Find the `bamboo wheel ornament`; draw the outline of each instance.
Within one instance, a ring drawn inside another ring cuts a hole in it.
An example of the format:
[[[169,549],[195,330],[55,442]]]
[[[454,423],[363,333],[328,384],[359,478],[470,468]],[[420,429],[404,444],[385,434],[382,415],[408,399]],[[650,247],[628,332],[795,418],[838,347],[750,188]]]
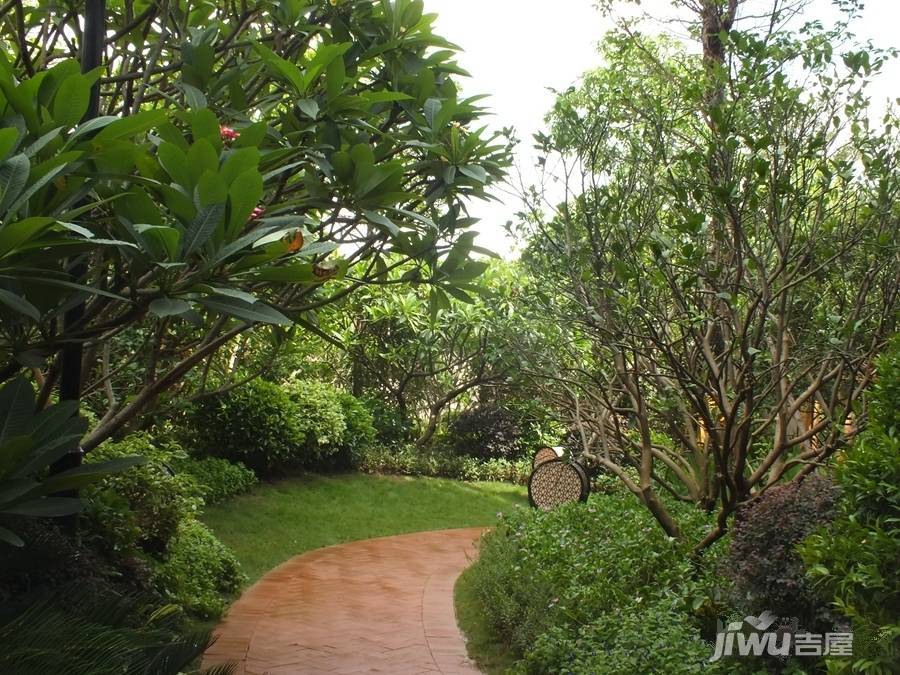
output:
[[[532,506],[547,511],[569,502],[586,501],[589,494],[590,487],[586,472],[577,462],[569,462],[556,458],[537,465],[532,472],[528,482],[528,490],[529,502]]]
[[[545,462],[555,460],[562,457],[562,451],[549,447],[543,447],[538,449],[533,458],[532,465],[532,469]]]

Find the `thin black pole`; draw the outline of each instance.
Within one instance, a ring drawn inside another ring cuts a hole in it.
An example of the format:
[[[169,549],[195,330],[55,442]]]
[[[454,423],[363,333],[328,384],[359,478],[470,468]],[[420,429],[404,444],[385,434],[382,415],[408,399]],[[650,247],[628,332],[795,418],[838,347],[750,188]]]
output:
[[[101,65],[106,31],[106,0],[86,0],[84,16],[83,39],[80,56],[82,73],[87,73]],[[83,347],[80,342],[72,342],[64,345],[61,351],[60,390],[60,399],[79,402],[81,397]],[[59,460],[52,468],[54,473],[81,465],[83,453],[80,447],[74,452],[70,453]],[[99,81],[92,87],[88,107],[82,123],[99,116],[100,88]],[[85,302],[80,302],[65,313],[63,327],[69,327],[80,323],[85,314]],[[70,272],[77,281],[87,273],[87,266],[83,261],[72,265]]]

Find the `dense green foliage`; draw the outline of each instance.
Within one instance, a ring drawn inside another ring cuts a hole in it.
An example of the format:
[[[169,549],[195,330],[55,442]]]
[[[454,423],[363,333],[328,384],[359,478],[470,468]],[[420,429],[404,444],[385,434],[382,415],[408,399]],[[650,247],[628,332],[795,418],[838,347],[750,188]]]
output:
[[[895,342],[891,350],[879,359],[877,381],[872,394],[872,418],[870,426],[845,453],[835,470],[836,479],[843,492],[840,514],[833,523],[806,539],[799,550],[807,565],[809,577],[824,599],[831,602],[837,611],[852,621],[853,630],[858,637],[853,661],[834,661],[828,665],[838,672],[892,673],[900,659],[900,543],[900,428],[897,423],[900,406],[900,345]]]
[[[58,672],[64,663],[65,672],[81,675],[108,675],[113,672],[128,675],[177,675],[191,671],[190,666],[212,642],[211,636],[204,632],[184,634],[179,627],[177,606],[165,606],[148,613],[138,597],[99,595],[90,590],[70,586],[59,591],[64,595],[43,597],[23,612],[0,618],[0,671],[13,675],[42,675]]]
[[[233,463],[227,460],[215,457],[196,457],[187,456],[173,458],[173,465],[177,472],[182,472],[191,476],[198,486],[200,495],[205,504],[213,504],[245,492],[252,488],[258,481],[256,474],[241,463]]]
[[[135,454],[145,457],[145,464],[104,480],[83,495],[88,505],[84,516],[85,536],[114,563],[130,567],[132,574],[139,572],[148,586],[168,601],[192,615],[204,618],[217,618],[226,606],[226,598],[238,590],[244,578],[233,553],[198,520],[207,496],[222,499],[247,490],[257,481],[255,475],[243,466],[228,464],[225,459],[189,457],[175,442],[158,447],[145,432],[129,436],[116,443],[107,442],[90,454],[91,461]]]
[[[480,406],[465,411],[455,418],[449,426],[446,441],[456,454],[485,459],[518,459],[525,453],[520,443],[522,434],[517,417],[512,411],[500,406]]]
[[[290,380],[282,384],[257,379],[227,392],[199,400],[188,412],[183,424],[186,435],[198,451],[241,462],[262,475],[273,476],[304,468],[348,469],[357,465],[362,453],[374,445],[376,434],[372,414],[363,402],[325,382],[310,380]]]
[[[362,455],[358,468],[364,472],[418,476],[441,477],[467,481],[501,481],[522,484],[526,483],[531,470],[531,459],[525,458],[512,460],[504,459],[493,459],[483,460],[467,456],[459,456],[442,449],[422,450],[410,445],[397,445],[389,447],[381,446],[373,447]]]
[[[82,501],[65,491],[95,482],[102,478],[140,463],[139,457],[120,455],[115,459],[85,467],[70,468],[47,478],[47,470],[68,454],[77,450],[79,441],[87,427],[87,419],[77,416],[77,405],[70,401],[59,403],[37,411],[34,388],[24,377],[18,377],[0,386],[0,516],[51,517],[76,514],[82,507]],[[20,536],[7,527],[0,526],[0,547],[21,546],[23,542]]]
[[[467,578],[467,602],[519,672],[598,674],[729,672],[806,667],[807,662],[707,663],[715,619],[770,610],[819,629],[851,622],[857,637],[855,658],[807,664],[816,670],[890,673],[900,659],[900,345],[876,362],[897,329],[900,162],[896,109],[873,115],[866,87],[892,54],[856,40],[849,30],[860,0],[837,0],[836,22],[799,23],[803,1],[675,0],[686,36],[655,35],[622,14],[600,44],[601,66],[558,95],[536,140],[541,186],[521,185],[522,211],[506,229],[520,236],[521,260],[501,261],[478,245],[470,200],[491,198],[511,159],[511,131],[489,132],[479,97],[464,93],[456,46],[437,34],[424,0],[108,1],[102,27],[71,1],[0,2],[0,672],[50,671],[54,634],[66,668],[85,673],[180,671],[207,637],[180,637],[186,619],[216,618],[244,582],[295,553],[340,541],[431,528],[491,524],[506,511]],[[593,471],[595,496],[547,514],[517,509],[530,471],[532,451],[561,441]],[[91,35],[101,35],[97,67],[89,67]],[[96,596],[81,608],[69,580]]]
[[[240,566],[233,552],[229,549],[201,522],[192,519],[181,521],[170,545],[168,555],[155,572],[155,582],[161,592],[189,611],[203,618],[217,618],[227,606],[227,597],[235,593],[246,579],[240,570]]]
[[[135,434],[115,443],[109,442],[92,452],[89,458],[91,462],[138,454],[146,459],[145,464],[118,475],[107,478],[84,492],[88,504],[85,515],[92,533],[98,536],[103,545],[114,551],[126,551],[135,546],[146,552],[165,553],[171,540],[182,521],[194,517],[202,506],[201,488],[191,475],[174,471],[173,466],[177,456],[184,456],[184,451],[179,446],[157,447],[148,434]]]
[[[266,475],[300,464],[306,440],[305,429],[289,396],[279,385],[262,380],[255,380],[231,391],[199,400],[189,412],[185,427],[196,435],[197,449],[212,455],[242,462],[258,473]]]
[[[678,672],[696,672],[710,656],[709,646],[700,639],[700,623],[691,611],[709,612],[714,578],[698,573],[686,555],[685,545],[670,539],[654,525],[652,518],[626,493],[592,496],[587,505],[571,504],[549,513],[521,510],[505,515],[498,529],[485,538],[471,578],[492,631],[524,658],[522,667],[530,672],[625,673],[632,666],[643,672],[665,672],[680,661]],[[678,508],[694,529],[706,527],[705,517],[687,505]],[[622,625],[612,635],[608,629],[622,618]],[[643,624],[637,617],[648,611],[648,624]],[[636,651],[638,643],[647,647]]]
[[[306,466],[314,465],[330,457],[343,445],[347,432],[347,428],[340,393],[332,386],[321,382],[305,380],[290,381],[283,386],[293,404],[295,419],[303,438],[301,459]]]

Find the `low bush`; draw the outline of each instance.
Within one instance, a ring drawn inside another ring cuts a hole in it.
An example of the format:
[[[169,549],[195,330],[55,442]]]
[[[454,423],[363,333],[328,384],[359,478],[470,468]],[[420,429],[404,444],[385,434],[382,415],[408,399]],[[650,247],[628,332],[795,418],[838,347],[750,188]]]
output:
[[[825,608],[807,582],[803,562],[796,550],[797,544],[818,527],[834,519],[839,490],[827,477],[811,476],[799,483],[791,483],[771,488],[755,500],[739,508],[732,531],[730,551],[724,569],[733,583],[736,596],[734,604],[746,615],[769,610],[780,616],[798,617],[801,624],[809,628],[829,618],[825,614]]]
[[[900,406],[900,341],[877,362],[878,381],[873,389],[870,414],[870,425],[837,463],[835,477],[842,490],[840,513],[833,523],[808,537],[799,548],[814,587],[844,616],[851,621],[854,634],[854,659],[829,659],[829,672],[895,673],[900,660],[900,507],[900,428],[897,423]]]
[[[379,399],[373,398],[367,398],[364,402],[373,415],[373,425],[376,431],[376,439],[380,444],[389,446],[394,445],[403,445],[408,443],[412,440],[414,427],[413,421],[399,411],[397,407]]]
[[[182,520],[194,517],[202,505],[202,489],[191,475],[175,471],[174,464],[187,456],[181,447],[173,444],[160,448],[155,445],[148,434],[138,433],[117,442],[107,442],[89,453],[85,459],[88,463],[135,455],[145,457],[146,463],[119,474],[107,477],[82,491],[86,502],[84,514],[89,532],[111,551],[124,552],[136,546],[145,552],[164,553]]]
[[[88,460],[106,459],[123,455],[139,455],[148,459],[146,463],[111,477],[85,491],[84,538],[90,545],[102,550],[111,564],[126,576],[145,580],[147,587],[194,615],[206,618],[217,617],[227,604],[223,596],[233,593],[243,581],[236,558],[197,518],[207,494],[213,498],[247,489],[256,479],[252,471],[221,459],[192,459],[176,444],[170,442],[158,448],[147,433],[131,435],[116,443],[107,443],[90,453]]]
[[[189,412],[185,425],[194,447],[206,454],[242,462],[260,475],[271,475],[299,465],[303,459],[309,427],[301,418],[296,405],[287,392],[277,384],[257,379],[220,395],[199,400]]]
[[[634,675],[638,673],[664,673],[668,675],[693,675],[697,673],[734,673],[738,671],[723,663],[710,663],[710,645],[700,638],[695,622],[680,608],[672,606],[671,602],[663,600],[627,605],[621,609],[600,614],[598,618],[581,626],[552,627],[537,638],[524,663],[524,669],[534,673],[560,672],[582,675]]]
[[[357,467],[366,451],[373,447],[376,441],[376,431],[372,413],[364,402],[347,392],[339,391],[338,396],[346,428],[343,439],[337,452],[329,458],[328,464],[334,469],[345,470]]]
[[[359,462],[359,470],[370,473],[395,474],[402,475],[440,477],[468,481],[494,481],[521,484],[526,483],[531,470],[531,459],[511,460],[502,459],[482,460],[471,457],[461,457],[437,450],[422,450],[410,445],[400,445],[394,447],[374,446],[363,452]]]
[[[226,393],[199,401],[185,419],[186,435],[202,453],[241,462],[260,475],[273,476],[301,468],[325,470],[348,469],[354,467],[360,454],[374,442],[376,433],[371,413],[361,401],[329,384],[313,380],[293,380],[280,385],[258,379]]]
[[[313,380],[294,380],[282,385],[295,408],[298,425],[304,435],[302,447],[301,463],[307,466],[320,465],[331,456],[340,451],[347,431],[340,391],[329,384]]]
[[[158,588],[180,606],[203,618],[214,618],[219,616],[227,605],[224,596],[234,594],[246,579],[240,570],[240,565],[231,550],[227,547],[204,525],[196,520],[186,520],[181,523],[166,559],[157,569],[155,579]]]
[[[495,405],[485,405],[463,411],[451,423],[444,441],[455,454],[484,460],[493,459],[511,459],[520,458],[524,452],[519,442],[522,436],[517,415],[503,406]]]
[[[197,484],[202,497],[205,504],[218,503],[236,495],[244,493],[251,489],[258,481],[256,474],[241,463],[233,463],[225,459],[216,457],[182,457],[174,460],[173,465],[178,472],[182,472],[191,476]]]
[[[506,516],[498,527],[483,539],[480,556],[472,568],[472,583],[480,598],[485,615],[496,636],[524,657],[522,667],[529,672],[617,673],[632,672],[669,672],[664,666],[680,659],[686,664],[681,672],[690,672],[712,653],[700,638],[700,625],[694,614],[695,608],[716,614],[719,608],[712,606],[717,579],[712,571],[721,555],[721,542],[705,554],[709,557],[701,570],[693,569],[686,546],[667,537],[635,496],[621,492],[591,497],[587,504],[569,504],[550,512],[519,510]],[[683,524],[689,542],[708,527],[707,516],[693,506],[678,504],[671,506]],[[657,640],[672,643],[672,649],[658,654],[652,649],[632,649],[636,644],[655,644]],[[619,657],[628,653],[632,670],[616,670]],[[653,613],[651,625],[640,622],[644,611]],[[681,618],[665,626],[671,612]],[[673,640],[691,637],[681,648]],[[616,635],[602,635],[615,625]],[[658,636],[649,631],[663,630]]]

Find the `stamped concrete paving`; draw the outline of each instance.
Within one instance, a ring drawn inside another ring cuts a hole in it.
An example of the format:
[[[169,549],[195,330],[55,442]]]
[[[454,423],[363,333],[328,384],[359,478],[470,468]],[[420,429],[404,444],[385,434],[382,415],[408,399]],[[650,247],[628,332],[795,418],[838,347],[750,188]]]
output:
[[[393,675],[424,673],[462,674],[479,672],[466,657],[465,643],[456,624],[452,592],[456,578],[476,554],[475,544],[483,531],[480,527],[419,533],[367,540],[319,549],[291,559],[264,576],[234,604],[216,631],[219,640],[204,655],[203,667],[230,662],[237,663],[236,675],[259,675],[389,673]]]

